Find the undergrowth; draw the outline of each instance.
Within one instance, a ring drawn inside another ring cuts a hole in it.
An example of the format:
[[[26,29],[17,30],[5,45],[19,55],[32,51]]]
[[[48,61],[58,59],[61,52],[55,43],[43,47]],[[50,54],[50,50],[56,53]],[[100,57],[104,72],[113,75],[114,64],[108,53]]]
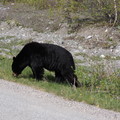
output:
[[[67,23],[70,29],[69,32],[74,32],[78,30],[78,29],[85,24],[93,24],[97,22],[103,22],[101,23],[107,22],[105,23],[111,26],[113,25],[115,18],[115,9],[114,0],[111,1],[111,0],[76,0],[3,0],[4,5],[5,4],[9,2],[22,3],[27,4],[34,7],[34,8],[39,9],[47,9],[59,11],[62,11],[62,15],[65,20]],[[116,26],[119,26],[120,20],[120,0],[116,0],[117,16]],[[59,15],[59,12],[58,13]],[[61,15],[61,12],[60,13]]]
[[[57,95],[71,100],[80,101],[88,103],[92,105],[96,105],[98,107],[114,110],[120,112],[120,86],[119,88],[120,83],[119,74],[118,76],[119,71],[108,75],[108,73],[104,70],[104,66],[103,65],[99,65],[90,67],[77,67],[76,73],[78,77],[80,82],[82,83],[82,87],[75,89],[71,88],[67,83],[56,83],[54,80],[54,73],[47,71],[45,71],[45,74],[43,80],[40,80],[39,82],[32,78],[32,74],[31,69],[27,67],[18,78],[12,76],[12,72],[11,68],[12,60],[1,57],[0,58],[0,78],[11,81],[19,83],[33,87],[37,89],[40,89],[48,92],[53,93]]]

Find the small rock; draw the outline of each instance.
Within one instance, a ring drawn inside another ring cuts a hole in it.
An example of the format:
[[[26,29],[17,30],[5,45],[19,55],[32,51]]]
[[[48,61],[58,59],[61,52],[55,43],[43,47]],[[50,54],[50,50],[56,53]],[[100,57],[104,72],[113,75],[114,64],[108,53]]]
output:
[[[116,57],[114,56],[110,57],[113,59],[116,59]]]
[[[81,46],[79,46],[78,49],[82,50],[84,48]]]
[[[10,27],[7,22],[2,22],[0,26],[1,30],[9,30],[10,28]]]
[[[64,41],[62,41],[61,44],[64,44]]]
[[[108,32],[108,29],[106,29],[105,32]]]
[[[48,26],[46,29],[47,30],[49,30]]]
[[[85,38],[87,39],[91,39],[93,36],[90,35]]]
[[[13,3],[11,3],[11,5],[16,5]]]
[[[79,55],[80,56],[76,56],[74,57],[78,60],[84,61],[84,57]]]
[[[76,49],[72,49],[71,52],[75,54],[80,52],[80,51]]]
[[[101,56],[100,54],[100,58],[105,58],[105,55],[102,54]]]
[[[26,35],[24,34],[21,36],[26,37]]]

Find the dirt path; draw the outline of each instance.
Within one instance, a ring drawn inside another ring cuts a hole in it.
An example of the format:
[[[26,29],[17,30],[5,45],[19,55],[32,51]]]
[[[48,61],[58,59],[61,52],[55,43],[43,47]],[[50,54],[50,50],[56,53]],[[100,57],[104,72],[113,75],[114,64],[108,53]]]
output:
[[[82,103],[71,101],[65,100],[52,94],[49,94],[45,92],[38,90],[22,85],[11,82],[4,80],[0,79],[0,120],[45,120],[119,120],[120,116],[120,113],[115,112],[98,108],[93,106]]]

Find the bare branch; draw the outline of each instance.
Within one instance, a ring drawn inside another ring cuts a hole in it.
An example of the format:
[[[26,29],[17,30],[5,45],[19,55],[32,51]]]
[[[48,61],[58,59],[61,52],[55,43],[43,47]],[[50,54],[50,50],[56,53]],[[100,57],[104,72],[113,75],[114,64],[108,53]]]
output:
[[[118,14],[117,11],[117,5],[116,0],[114,0],[114,5],[115,15],[115,19],[112,27],[114,27],[117,21]]]

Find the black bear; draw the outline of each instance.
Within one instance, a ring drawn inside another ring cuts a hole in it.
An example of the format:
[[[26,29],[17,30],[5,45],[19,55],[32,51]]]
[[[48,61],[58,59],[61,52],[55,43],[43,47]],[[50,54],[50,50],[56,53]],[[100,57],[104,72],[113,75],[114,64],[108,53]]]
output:
[[[18,76],[22,72],[24,68],[28,66],[32,69],[33,75],[37,80],[38,80],[42,79],[44,72],[44,68],[51,71],[55,71],[55,80],[60,82],[61,81],[65,81],[65,80],[69,82],[71,86],[72,85],[75,85],[76,87],[80,86],[80,84],[78,80],[77,81],[77,77],[74,73],[75,69],[75,66],[73,58],[70,52],[69,52],[65,49],[57,45],[44,43],[31,42],[31,43],[26,44],[20,52],[16,57],[13,57],[12,69],[13,73],[14,76]]]

